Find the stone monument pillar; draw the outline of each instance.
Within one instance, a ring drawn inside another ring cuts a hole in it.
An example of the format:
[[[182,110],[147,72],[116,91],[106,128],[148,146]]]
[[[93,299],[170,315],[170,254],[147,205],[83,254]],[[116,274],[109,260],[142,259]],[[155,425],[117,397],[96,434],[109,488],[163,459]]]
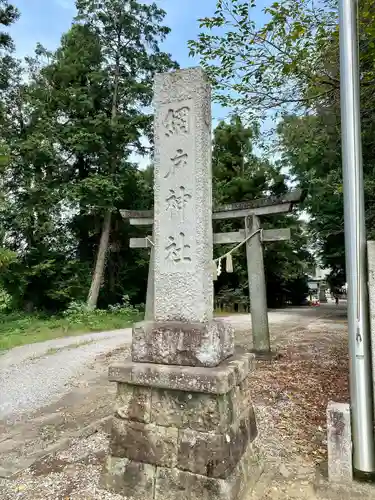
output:
[[[118,383],[117,404],[110,441],[110,453],[103,476],[103,486],[123,495],[129,500],[239,500],[260,475],[259,461],[253,443],[257,433],[254,413],[250,397],[251,382],[249,377],[253,364],[253,354],[234,352],[233,329],[223,321],[213,319],[212,250],[211,99],[209,85],[202,70],[198,68],[157,75],[155,82],[155,199],[154,222],[155,261],[154,282],[154,320],[133,325],[132,359],[110,368],[110,380]]]

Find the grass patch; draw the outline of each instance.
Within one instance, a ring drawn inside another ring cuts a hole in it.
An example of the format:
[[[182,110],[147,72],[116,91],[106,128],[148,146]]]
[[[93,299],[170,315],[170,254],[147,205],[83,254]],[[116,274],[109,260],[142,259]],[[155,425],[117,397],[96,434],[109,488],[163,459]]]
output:
[[[21,312],[4,313],[0,312],[0,353],[13,347],[60,338],[79,335],[86,333],[101,331],[113,330],[130,327],[133,323],[142,319],[144,315],[136,309],[128,308],[124,307],[111,310],[101,310],[89,311],[85,310],[80,307],[74,308],[68,314],[59,316],[49,316],[41,313],[29,314]],[[214,316],[225,316],[239,314],[232,312],[227,312],[216,310]]]
[[[0,352],[17,346],[70,336],[73,336],[91,332],[112,330],[124,328],[131,326],[133,322],[140,320],[142,315],[136,310],[103,311],[98,310],[90,312],[85,312],[81,314],[74,314],[70,316],[48,316],[41,314],[12,313],[8,314],[0,313]]]

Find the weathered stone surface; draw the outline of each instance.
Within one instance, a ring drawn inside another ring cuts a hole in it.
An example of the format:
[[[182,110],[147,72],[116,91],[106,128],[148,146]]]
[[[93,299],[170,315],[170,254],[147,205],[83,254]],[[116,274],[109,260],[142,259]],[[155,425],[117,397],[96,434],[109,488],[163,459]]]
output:
[[[158,468],[157,472],[155,488],[155,500],[230,500],[225,493],[226,486],[222,481],[195,474],[174,469]]]
[[[251,398],[251,381],[249,376],[245,380],[226,394],[218,395],[190,392],[176,390],[152,389],[152,404],[150,421],[158,425],[165,426],[171,426],[183,429],[187,428],[203,432],[208,431],[223,432],[228,430],[231,425],[237,423],[241,416],[245,413],[250,414],[252,412],[251,422],[253,426],[252,436],[256,427],[255,418]]]
[[[178,365],[213,367],[234,353],[234,331],[231,325],[219,320],[214,320],[208,323],[169,322],[165,323],[149,322],[139,323],[133,326],[132,349],[132,361],[137,362],[145,362]]]
[[[251,394],[251,390],[252,382],[250,374],[238,385],[234,388],[233,393],[228,393],[228,397],[231,396],[231,400],[230,404],[232,405],[234,415],[238,417],[249,411],[249,410],[253,408]]]
[[[189,429],[180,430],[179,434],[178,453],[178,460],[177,465],[179,469],[185,470],[210,477],[223,478],[227,478],[233,471],[241,459],[248,446],[256,437],[256,426],[254,427],[254,415],[251,408],[251,414],[246,414],[234,425],[228,428],[227,432],[222,433],[208,432],[201,432]]]
[[[134,461],[158,465],[168,467],[174,467],[177,462],[177,449],[178,429],[171,427],[163,427],[152,424],[145,424],[133,421],[121,420],[114,418],[110,442],[110,452],[112,456],[122,458],[127,458]]]
[[[157,381],[170,386],[170,378],[162,378],[160,373],[174,373],[183,380],[179,382],[186,390],[154,387],[147,388],[140,386],[134,412],[130,410],[133,405],[129,402],[134,395],[131,389],[137,387],[133,382],[128,382],[129,388],[121,388],[126,408],[124,415],[144,418],[147,413],[143,411],[151,398],[151,404],[148,424],[114,418],[110,450],[112,456],[129,459],[135,462],[144,462],[161,469],[156,482],[154,499],[158,498],[178,500],[198,499],[239,500],[240,493],[259,476],[259,467],[251,444],[257,433],[254,413],[251,401],[251,381],[249,374],[253,357],[247,354],[239,354],[216,368],[178,367],[151,364],[147,365],[151,371],[156,368]],[[131,368],[125,369],[125,376],[132,380],[134,368],[145,368],[143,363],[130,363]],[[210,386],[221,389],[215,392],[196,392],[197,386],[207,388],[207,380],[211,380]],[[150,384],[150,377],[146,381],[137,374],[135,381]],[[225,383],[217,382],[218,372],[224,377]],[[131,500],[128,491],[125,485],[122,494]],[[121,488],[121,479],[116,475],[117,489]],[[191,377],[186,384],[185,373],[190,373]],[[191,384],[195,386],[195,391],[190,389]],[[106,481],[116,481],[112,478]],[[149,500],[146,495],[143,500]]]
[[[233,472],[227,479],[211,478],[173,468],[165,468],[152,465],[133,462],[127,459],[109,457],[105,466],[101,481],[101,487],[123,495],[129,500],[240,500],[245,492],[250,494],[262,471],[262,465],[255,449],[250,444],[241,460]]]
[[[229,474],[228,465],[228,460],[230,459],[229,446],[230,435],[213,433],[205,433],[188,429],[184,429],[179,431],[179,442],[177,467],[180,469],[209,477],[224,477]]]
[[[249,376],[226,394],[216,394],[189,392],[180,390],[152,389],[145,387],[132,385],[131,383],[119,383],[118,391],[120,402],[115,416],[125,419],[134,420],[145,423],[150,422],[159,426],[182,429],[186,428],[204,432],[212,431],[216,433],[227,432],[232,426],[238,426],[240,419],[245,415],[251,419],[249,423],[252,427],[251,435],[256,436],[256,428],[255,415],[253,409],[250,390],[251,384]]]
[[[263,464],[257,447],[252,443],[250,443],[237,466],[234,472],[226,481],[230,492],[228,496],[230,499],[241,500],[246,498],[252,491],[263,471]]]
[[[158,75],[155,81],[155,164],[154,251],[155,255],[154,288],[155,300],[153,322],[135,326],[133,334],[132,361],[110,367],[109,379],[125,386],[119,392],[119,403],[111,432],[110,454],[118,460],[111,468],[116,487],[121,487],[118,479],[125,468],[134,463],[136,480],[139,476],[139,463],[149,464],[152,468],[138,481],[144,485],[139,496],[138,483],[131,477],[130,486],[125,486],[132,469],[125,471],[123,495],[130,500],[227,500],[238,500],[249,478],[255,477],[252,460],[254,451],[249,444],[256,432],[255,419],[249,399],[249,381],[245,380],[253,367],[254,357],[246,352],[233,354],[233,330],[223,322],[213,320],[212,256],[212,193],[210,85],[200,68]],[[150,497],[150,482],[154,488]]]
[[[251,406],[251,386],[252,382],[250,376],[247,376],[241,383],[240,381],[239,387],[241,394],[243,409],[245,409],[250,406]]]
[[[202,475],[180,470],[176,468],[171,469],[161,468],[157,468],[155,488],[155,500],[243,500],[245,493],[250,494],[254,486],[258,480],[263,470],[262,464],[255,449],[250,444],[245,453],[230,476],[225,479],[207,477]]]
[[[109,368],[109,380],[115,382],[127,382],[136,385],[146,386],[157,388],[217,394],[226,394],[233,388],[244,380],[254,368],[254,355],[250,353],[237,352],[235,355],[230,357],[218,366],[213,368],[166,365],[147,363],[135,363],[131,361],[126,361],[125,363],[113,365]]]
[[[202,431],[218,431],[227,429],[232,422],[233,416],[233,411],[230,395],[234,395],[234,389],[227,395],[215,395],[190,392],[153,389],[152,394],[152,403],[151,421],[159,425],[170,425],[180,428],[189,428]]]
[[[155,123],[154,131],[155,151],[154,157],[155,171],[154,191],[155,195],[154,214],[155,271],[155,321],[211,322],[213,314],[212,260],[213,249],[212,236],[212,184],[211,161],[211,92],[209,83],[201,68],[195,68],[156,75],[154,89]]]
[[[338,483],[351,482],[353,479],[352,450],[351,431],[351,417],[349,404],[329,402],[327,409],[327,433],[328,455],[328,474],[330,482],[340,482]]]
[[[258,429],[257,425],[255,412],[254,408],[251,403],[251,405],[249,409],[249,422],[250,426],[249,430],[250,434],[250,441],[255,440],[255,439],[258,435]]]
[[[123,419],[134,420],[145,423],[150,423],[151,405],[151,388],[132,385],[125,383],[118,383],[115,415]]]
[[[374,500],[375,496],[375,487],[374,483],[354,480],[351,482],[329,482],[324,467],[320,467],[317,472],[313,486],[316,497],[316,500]]]
[[[101,486],[115,493],[126,495],[127,500],[153,500],[154,496],[154,486],[156,471],[156,466],[148,464],[134,462],[124,458],[108,457],[101,479]]]

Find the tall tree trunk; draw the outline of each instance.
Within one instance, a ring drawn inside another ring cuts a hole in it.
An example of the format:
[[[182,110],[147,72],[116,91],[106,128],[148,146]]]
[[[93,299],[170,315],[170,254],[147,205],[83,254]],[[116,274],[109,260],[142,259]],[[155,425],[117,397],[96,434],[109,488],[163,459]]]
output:
[[[91,309],[96,309],[100,288],[104,273],[111,228],[111,210],[108,210],[105,215],[103,223],[102,232],[97,257],[87,302],[87,306]],[[115,75],[113,97],[112,101],[111,120],[111,125],[115,124],[117,118],[118,98],[120,67],[120,60],[118,54],[116,58]],[[115,156],[117,152],[114,150],[112,154],[110,173],[114,172],[116,160]],[[120,35],[119,33],[118,42],[118,47],[120,47]]]
[[[88,262],[92,260],[92,248],[90,244],[90,238],[89,227],[87,221],[88,217],[83,203],[80,203],[78,218],[77,216],[77,226],[78,248],[78,254],[80,262]],[[88,171],[84,155],[80,153],[77,157],[76,166],[78,170],[78,175],[80,183],[81,182],[88,178]]]
[[[105,267],[106,255],[109,241],[111,225],[111,213],[112,212],[108,211],[105,216],[103,224],[99,247],[96,262],[89,293],[87,301],[87,306],[91,309],[95,309],[97,305],[98,298],[104,272]]]

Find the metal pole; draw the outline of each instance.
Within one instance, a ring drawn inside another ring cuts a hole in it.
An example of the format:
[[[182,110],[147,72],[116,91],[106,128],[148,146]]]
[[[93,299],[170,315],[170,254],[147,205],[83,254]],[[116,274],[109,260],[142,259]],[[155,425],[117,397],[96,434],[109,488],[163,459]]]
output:
[[[352,420],[353,456],[353,468],[359,471],[369,473],[375,472],[372,391],[367,280],[366,255],[366,239],[360,119],[359,70],[357,35],[357,0],[340,0],[340,53],[341,99],[342,154],[343,172],[346,267],[348,287],[348,319],[350,370],[350,389]]]

